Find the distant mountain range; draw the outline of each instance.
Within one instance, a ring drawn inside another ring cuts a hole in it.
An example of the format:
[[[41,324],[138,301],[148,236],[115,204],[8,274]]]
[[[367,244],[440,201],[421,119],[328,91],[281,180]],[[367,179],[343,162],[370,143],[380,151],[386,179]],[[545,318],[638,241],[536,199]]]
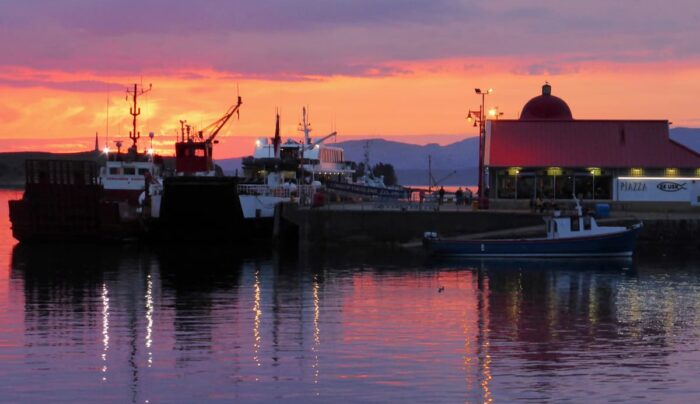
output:
[[[677,142],[682,144],[687,147],[695,151],[700,153],[700,128],[686,128],[680,127],[678,128],[672,128],[670,131],[670,137]]]
[[[472,185],[476,183],[478,167],[478,137],[471,137],[454,143],[442,146],[437,144],[418,145],[380,139],[357,140],[341,142],[334,144],[345,149],[346,160],[360,162],[364,160],[364,151],[365,143],[369,142],[370,163],[375,164],[379,162],[393,164],[401,184],[427,184],[428,172],[428,156],[431,156],[433,172],[433,176],[437,180],[450,176],[440,183],[447,185]],[[700,153],[700,128],[672,128],[669,133],[672,139]],[[219,160],[218,164],[226,171],[232,172],[241,167],[241,158]]]
[[[454,143],[442,146],[437,144],[418,145],[380,139],[356,140],[337,143],[333,144],[345,149],[346,160],[358,162],[363,161],[365,144],[369,141],[369,155],[371,164],[386,163],[394,166],[400,183],[408,185],[428,184],[428,155],[432,159],[433,177],[437,180],[444,179],[440,184],[449,185],[472,185],[476,183],[478,164],[478,138],[472,137]],[[79,153],[70,155],[45,153],[0,153],[0,184],[8,184],[23,183],[23,159],[36,157],[53,158],[60,156],[67,158],[77,158],[83,154]],[[670,132],[671,138],[695,151],[700,153],[700,128],[672,128]],[[241,158],[217,159],[217,163],[227,172],[232,173],[241,169]]]

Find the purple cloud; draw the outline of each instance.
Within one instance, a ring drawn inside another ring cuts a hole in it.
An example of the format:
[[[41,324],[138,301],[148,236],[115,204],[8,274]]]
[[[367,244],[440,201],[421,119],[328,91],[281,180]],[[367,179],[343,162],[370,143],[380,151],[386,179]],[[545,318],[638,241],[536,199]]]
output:
[[[407,71],[401,64],[443,58],[465,58],[510,57],[528,60],[527,65],[513,70],[525,74],[557,73],[574,65],[590,61],[641,63],[659,61],[692,59],[700,56],[700,26],[696,24],[700,11],[693,0],[679,0],[671,7],[653,2],[592,0],[585,2],[553,2],[546,0],[530,0],[525,7],[519,0],[492,2],[440,0],[260,0],[254,1],[208,0],[199,1],[169,0],[61,0],[27,0],[0,3],[0,52],[5,56],[0,65],[71,71],[91,71],[100,74],[181,73],[209,68],[241,76],[294,80],[331,75],[367,76],[401,74]]]
[[[40,87],[77,92],[100,92],[120,90],[124,90],[125,86],[121,84],[90,80],[68,81],[37,80],[35,79],[14,79],[0,78],[0,86],[20,88],[36,87]]]

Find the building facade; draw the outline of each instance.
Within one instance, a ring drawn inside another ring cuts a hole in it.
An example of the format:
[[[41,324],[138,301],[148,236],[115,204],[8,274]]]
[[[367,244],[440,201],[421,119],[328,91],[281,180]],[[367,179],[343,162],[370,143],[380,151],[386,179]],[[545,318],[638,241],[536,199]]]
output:
[[[486,123],[485,146],[485,166],[489,199],[571,199],[573,195],[585,200],[642,201],[667,201],[690,202],[690,190],[695,179],[700,183],[700,154],[670,139],[669,134],[669,122],[665,120],[575,120],[566,101],[551,94],[551,86],[545,83],[540,94],[524,105],[519,120],[490,120]]]

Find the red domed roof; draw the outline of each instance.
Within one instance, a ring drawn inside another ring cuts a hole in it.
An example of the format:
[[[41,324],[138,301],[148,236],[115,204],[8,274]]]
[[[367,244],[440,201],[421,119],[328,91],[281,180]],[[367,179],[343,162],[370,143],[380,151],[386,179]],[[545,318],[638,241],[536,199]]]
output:
[[[551,85],[545,84],[542,88],[542,95],[533,98],[525,104],[520,116],[520,120],[573,120],[571,110],[565,101],[558,97],[551,95]]]

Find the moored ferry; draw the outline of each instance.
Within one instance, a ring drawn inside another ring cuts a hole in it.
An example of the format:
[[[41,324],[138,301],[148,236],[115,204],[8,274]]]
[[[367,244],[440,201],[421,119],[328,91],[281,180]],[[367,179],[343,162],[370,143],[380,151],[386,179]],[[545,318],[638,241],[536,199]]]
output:
[[[297,130],[303,134],[302,140],[297,141],[290,138],[283,144],[280,132],[280,115],[276,114],[275,136],[270,139],[265,137],[256,140],[255,147],[252,155],[242,159],[245,178],[257,179],[261,181],[270,173],[275,172],[285,180],[296,180],[298,176],[302,182],[311,183],[315,181],[322,182],[331,179],[339,179],[348,180],[354,172],[349,161],[346,161],[344,150],[340,147],[326,144],[327,139],[337,137],[337,132],[334,131],[318,139],[313,139],[309,136],[312,130],[307,111],[305,106],[302,110],[302,119]]]

